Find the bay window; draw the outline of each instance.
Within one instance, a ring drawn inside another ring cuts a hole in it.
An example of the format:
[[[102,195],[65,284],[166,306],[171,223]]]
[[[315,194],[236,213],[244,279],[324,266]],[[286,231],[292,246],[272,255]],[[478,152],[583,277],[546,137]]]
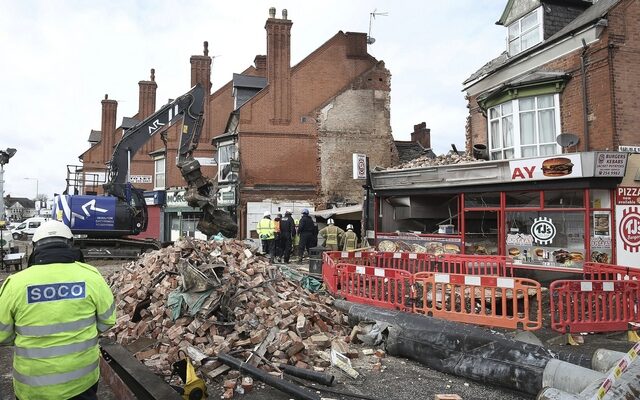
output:
[[[220,145],[218,147],[218,182],[231,182],[237,180],[237,174],[231,171],[231,162],[238,159],[237,151],[237,147],[233,142],[228,144]]]
[[[154,190],[162,190],[166,188],[165,173],[165,159],[166,158],[163,157],[154,159]]]
[[[552,155],[559,153],[559,147],[554,140],[559,133],[560,118],[559,109],[559,95],[555,94],[544,95],[520,98],[508,101],[490,108],[488,112],[489,122],[489,144],[491,159],[495,160]]]

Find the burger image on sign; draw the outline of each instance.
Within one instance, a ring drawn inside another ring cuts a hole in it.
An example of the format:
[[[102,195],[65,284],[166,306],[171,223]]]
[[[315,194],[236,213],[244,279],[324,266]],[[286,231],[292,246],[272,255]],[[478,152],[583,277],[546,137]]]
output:
[[[542,164],[542,172],[544,176],[551,177],[565,176],[571,174],[574,165],[569,158],[561,157],[557,157],[546,159]]]

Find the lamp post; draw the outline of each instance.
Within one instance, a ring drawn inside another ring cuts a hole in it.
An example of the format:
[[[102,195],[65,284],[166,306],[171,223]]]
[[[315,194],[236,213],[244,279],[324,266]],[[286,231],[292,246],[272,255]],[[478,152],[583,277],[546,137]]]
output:
[[[23,179],[28,180],[35,180],[36,182],[36,194],[35,198],[36,200],[38,199],[39,191],[39,182],[38,178],[26,177]]]
[[[14,156],[17,150],[13,148],[8,148],[5,150],[0,150],[0,220],[5,220],[4,191],[4,165],[8,163],[10,158]]]

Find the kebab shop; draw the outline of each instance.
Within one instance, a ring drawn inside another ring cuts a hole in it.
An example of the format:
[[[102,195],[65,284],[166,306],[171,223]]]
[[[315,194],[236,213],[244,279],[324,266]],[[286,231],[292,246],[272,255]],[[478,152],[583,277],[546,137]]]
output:
[[[518,265],[552,271],[576,273],[586,260],[604,263],[616,263],[616,219],[623,221],[628,252],[640,249],[640,202],[629,205],[631,196],[617,196],[618,185],[625,173],[627,154],[616,152],[587,152],[514,160],[502,160],[371,172],[375,201],[375,239],[379,250],[511,256]],[[618,202],[625,202],[628,209],[617,211]]]

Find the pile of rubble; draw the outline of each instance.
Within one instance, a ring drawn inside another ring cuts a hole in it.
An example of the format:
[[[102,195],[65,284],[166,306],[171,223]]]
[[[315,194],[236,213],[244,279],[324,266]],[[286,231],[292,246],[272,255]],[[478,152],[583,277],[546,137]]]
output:
[[[182,240],[169,247],[145,254],[109,278],[109,282],[116,296],[117,322],[107,335],[126,346],[147,337],[150,346],[138,351],[135,356],[157,373],[163,375],[171,375],[171,364],[181,358],[183,351],[198,363],[205,357],[214,357],[200,368],[203,376],[212,379],[226,372],[229,368],[214,358],[221,352],[232,354],[269,372],[277,370],[280,363],[321,371],[331,365],[331,347],[349,348],[343,340],[352,331],[347,327],[345,315],[331,307],[333,298],[303,289],[299,284],[284,279],[277,267],[255,253],[245,242],[233,240],[211,241]]]
[[[435,158],[428,155],[424,155],[399,165],[387,168],[392,170],[434,166],[449,165],[463,163],[479,162],[484,160],[474,158],[470,153],[459,154],[454,152],[450,152],[446,154],[437,156]]]

